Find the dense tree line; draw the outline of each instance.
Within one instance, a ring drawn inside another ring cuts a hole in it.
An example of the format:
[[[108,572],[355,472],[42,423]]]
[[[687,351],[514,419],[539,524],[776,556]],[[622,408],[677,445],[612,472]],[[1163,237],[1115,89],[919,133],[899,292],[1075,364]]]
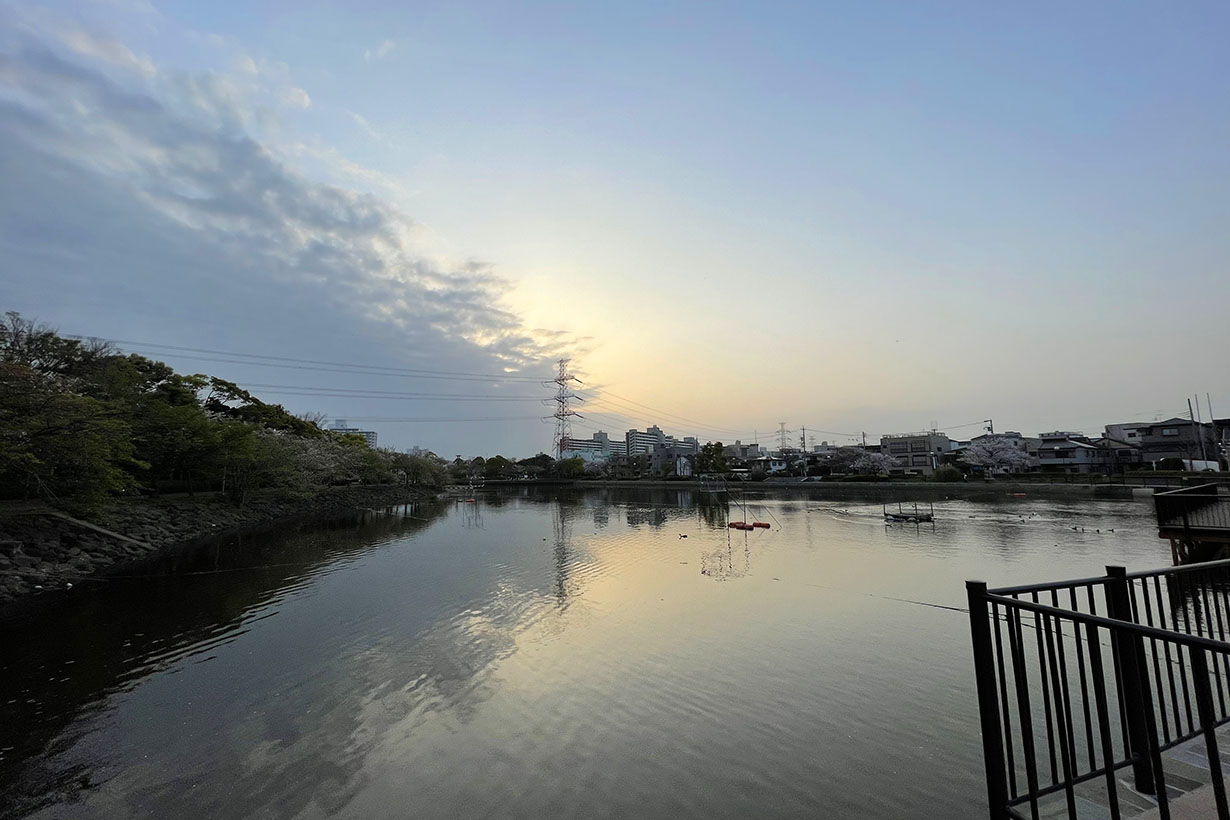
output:
[[[119,351],[103,341],[70,339],[10,311],[0,323],[0,497],[41,498],[61,505],[88,508],[117,495],[145,492],[219,490],[240,505],[256,490],[275,489],[308,495],[330,485],[360,483],[440,484],[447,479],[447,464],[430,452],[371,449],[360,435],[341,435],[322,429],[316,420],[295,416],[280,405],[266,403],[231,382],[199,374],[181,375],[166,364]]]

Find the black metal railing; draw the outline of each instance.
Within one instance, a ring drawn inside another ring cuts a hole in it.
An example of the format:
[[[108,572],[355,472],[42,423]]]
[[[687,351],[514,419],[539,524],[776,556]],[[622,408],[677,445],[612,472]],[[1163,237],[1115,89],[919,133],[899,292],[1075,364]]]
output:
[[[1154,500],[1158,525],[1160,529],[1174,528],[1189,532],[1193,530],[1230,530],[1230,493],[1225,484],[1205,484],[1154,494]]]
[[[1162,820],[1170,816],[1166,752],[1203,736],[1203,754],[1188,751],[1183,776],[1171,779],[1192,787],[1191,760],[1203,761],[1202,787],[1209,796],[1209,816],[1230,820],[1215,729],[1230,720],[1230,560],[1129,574],[1121,567],[1107,567],[1104,577],[995,589],[976,581],[967,584],[990,813],[991,818],[1078,817],[1078,803],[1100,802],[1114,820],[1139,812],[1140,806],[1153,801]]]

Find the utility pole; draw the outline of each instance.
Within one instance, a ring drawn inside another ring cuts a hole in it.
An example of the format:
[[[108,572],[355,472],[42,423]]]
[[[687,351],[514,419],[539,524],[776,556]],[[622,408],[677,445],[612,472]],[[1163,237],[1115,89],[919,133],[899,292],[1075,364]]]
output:
[[[1198,421],[1198,419],[1192,408],[1192,402],[1188,398],[1189,415],[1193,424],[1194,431],[1198,437],[1200,445],[1201,458],[1202,462],[1207,460],[1202,426]],[[1197,407],[1198,405],[1198,396],[1197,398]]]
[[[570,401],[581,400],[571,390],[570,383],[574,381],[580,384],[580,380],[568,371],[569,358],[561,358],[558,362],[558,374],[552,381],[558,387],[553,398],[556,408],[552,416],[556,421],[556,426],[553,443],[557,454],[557,458],[563,458],[563,453],[567,450],[571,434],[571,417],[584,417],[570,408]]]
[[[801,428],[801,433],[800,440],[801,450],[806,454],[807,448],[806,437],[807,439],[805,424]]]
[[[862,448],[865,452],[867,446],[866,442],[866,438],[867,434],[864,430],[861,434],[862,438]]]

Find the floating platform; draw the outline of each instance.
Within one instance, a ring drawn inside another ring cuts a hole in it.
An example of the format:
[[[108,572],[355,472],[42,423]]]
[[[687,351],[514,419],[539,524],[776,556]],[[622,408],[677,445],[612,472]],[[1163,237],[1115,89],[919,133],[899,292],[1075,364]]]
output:
[[[919,510],[918,504],[913,504],[911,509],[907,509],[899,502],[898,508],[895,512],[887,510],[887,505],[882,505],[883,515],[886,523],[934,523],[934,513],[933,504],[929,503],[926,511]]]
[[[927,512],[898,514],[900,513],[885,512],[885,520],[889,522],[929,523],[934,521],[933,513]]]

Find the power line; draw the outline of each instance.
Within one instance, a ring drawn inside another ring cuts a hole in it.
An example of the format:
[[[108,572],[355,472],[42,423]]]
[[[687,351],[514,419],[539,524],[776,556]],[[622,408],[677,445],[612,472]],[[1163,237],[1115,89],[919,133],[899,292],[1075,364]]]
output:
[[[432,399],[466,401],[541,401],[541,396],[497,396],[474,394],[452,394],[382,391],[342,388],[269,384],[238,382],[238,386],[248,389],[260,390],[263,394],[271,394],[389,399],[417,399],[428,400]]]
[[[427,423],[480,422],[524,420],[540,420],[542,416],[514,416],[471,418],[443,417],[404,417],[382,416],[361,416],[345,415],[347,421],[399,423]]]
[[[635,418],[656,420],[660,417],[665,417],[672,420],[677,424],[685,424],[690,425],[698,429],[730,433],[740,435],[751,435],[754,431],[746,430],[739,430],[708,424],[667,412],[626,398],[602,389],[597,389],[597,396],[593,401],[615,404],[617,410],[620,405],[626,408],[632,406],[646,410],[656,415],[648,416],[627,416],[627,418]]]
[[[468,372],[385,366],[358,363],[308,359],[231,351],[223,351],[193,347],[110,339],[101,340],[138,350],[169,351],[184,359],[295,369],[353,373],[357,371],[372,375],[399,376],[509,382],[541,383],[542,379],[524,375],[472,373]],[[66,338],[85,339],[90,337],[71,335]],[[333,368],[346,368],[339,372]],[[188,355],[184,354],[208,354],[204,355]],[[311,367],[295,365],[312,365]]]

